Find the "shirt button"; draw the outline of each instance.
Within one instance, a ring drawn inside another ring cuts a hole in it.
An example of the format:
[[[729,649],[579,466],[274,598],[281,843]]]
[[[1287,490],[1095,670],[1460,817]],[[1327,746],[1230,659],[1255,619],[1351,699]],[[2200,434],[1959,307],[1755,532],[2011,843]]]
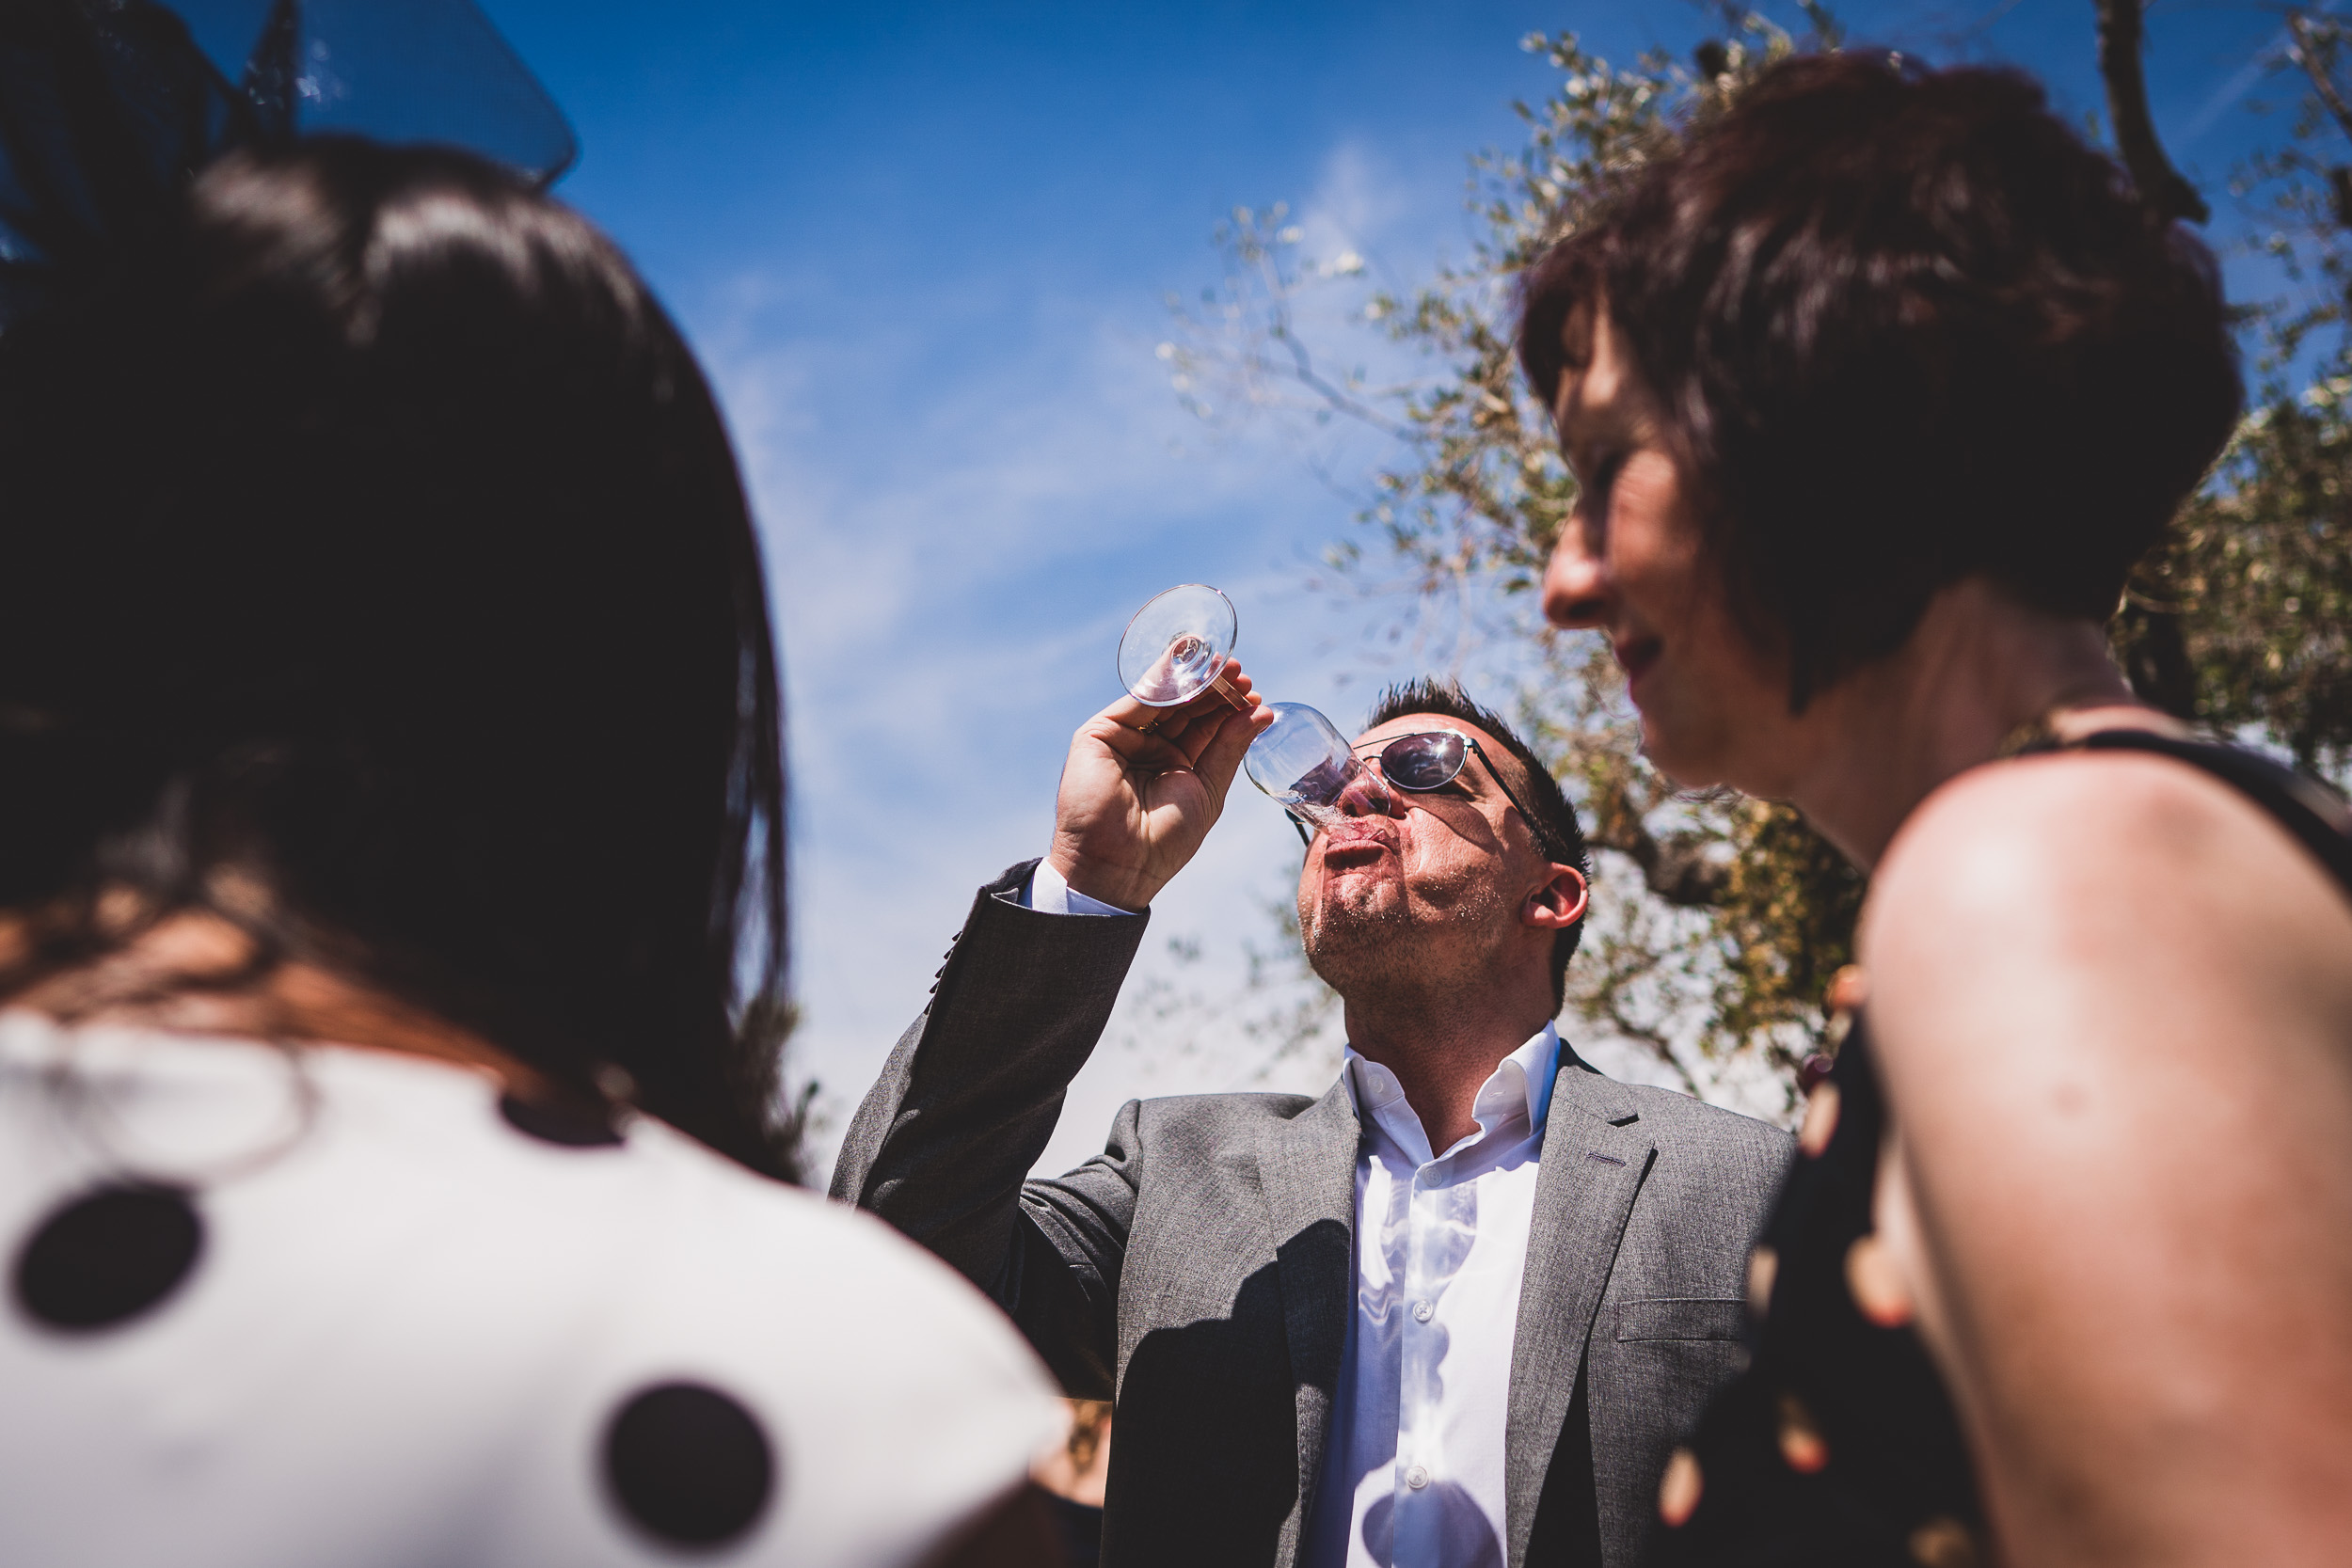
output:
[[[1412,1308],[1412,1315],[1417,1322],[1424,1323],[1430,1322],[1434,1315],[1434,1304],[1426,1299],[1416,1302]]]
[[[1419,1490],[1426,1487],[1430,1480],[1430,1476],[1424,1467],[1415,1465],[1407,1469],[1405,1476],[1405,1481],[1409,1489]]]

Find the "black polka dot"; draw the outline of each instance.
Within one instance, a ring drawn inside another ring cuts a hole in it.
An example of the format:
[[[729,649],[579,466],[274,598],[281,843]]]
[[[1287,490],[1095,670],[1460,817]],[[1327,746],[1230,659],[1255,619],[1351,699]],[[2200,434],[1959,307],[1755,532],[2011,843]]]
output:
[[[621,1510],[638,1526],[660,1540],[689,1546],[716,1546],[748,1531],[766,1510],[775,1484],[775,1457],[757,1419],[737,1399],[707,1386],[681,1382],[656,1386],[633,1395],[613,1417],[604,1437],[606,1477]]]
[[[619,1147],[624,1141],[605,1105],[577,1099],[525,1100],[510,1094],[501,1097],[498,1105],[502,1117],[516,1129],[534,1138],[569,1148]]]
[[[191,1273],[202,1250],[205,1228],[186,1191],[151,1185],[121,1185],[90,1192],[58,1208],[34,1231],[18,1255],[13,1275],[14,1298],[24,1314],[52,1328],[80,1332],[112,1327],[149,1310],[173,1292]]]

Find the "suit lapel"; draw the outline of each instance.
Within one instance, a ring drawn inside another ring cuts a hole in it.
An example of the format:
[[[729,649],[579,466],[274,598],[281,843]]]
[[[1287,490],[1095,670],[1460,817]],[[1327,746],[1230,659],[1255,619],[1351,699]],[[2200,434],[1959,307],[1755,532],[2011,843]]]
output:
[[[1619,1240],[1655,1148],[1640,1129],[1637,1102],[1623,1086],[1584,1068],[1564,1042],[1544,1138],[1514,1341],[1506,1437],[1506,1527],[1511,1568],[1523,1564],[1544,1481],[1573,1397],[1575,1379]]]
[[[1353,1311],[1355,1173],[1360,1129],[1344,1074],[1320,1101],[1290,1120],[1272,1123],[1263,1132],[1260,1154],[1262,1189],[1267,1202],[1278,1262],[1284,1326],[1295,1389],[1299,1489],[1297,1504],[1286,1525],[1276,1562],[1281,1568],[1296,1562],[1320,1471],[1332,1404],[1342,1369],[1346,1333]]]

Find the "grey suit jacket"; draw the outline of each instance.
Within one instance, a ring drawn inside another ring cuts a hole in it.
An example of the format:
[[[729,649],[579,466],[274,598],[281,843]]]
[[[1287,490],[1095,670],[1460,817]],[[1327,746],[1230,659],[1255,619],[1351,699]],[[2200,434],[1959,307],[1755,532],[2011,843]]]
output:
[[[935,982],[931,1005],[902,1037],[850,1127],[833,1182],[834,1196],[875,1212],[961,1270],[1004,1307],[1073,1396],[1119,1401],[1105,1509],[1104,1561],[1112,1567],[1293,1568],[1312,1505],[1355,1292],[1352,1227],[1359,1126],[1343,1081],[1318,1099],[1275,1094],[1196,1095],[1127,1103],[1101,1155],[1056,1180],[1024,1180],[1053,1131],[1067,1085],[1097,1043],[1147,921],[1042,915],[1018,903],[1033,861],[982,889]],[[1606,1568],[1633,1568],[1654,1517],[1656,1481],[1672,1445],[1742,1361],[1744,1261],[1788,1162],[1790,1141],[1782,1132],[1670,1092],[1609,1081],[1564,1052],[1549,1114],[1514,1344],[1506,1433],[1507,1559],[1510,1568],[1589,1558],[1595,1536]]]

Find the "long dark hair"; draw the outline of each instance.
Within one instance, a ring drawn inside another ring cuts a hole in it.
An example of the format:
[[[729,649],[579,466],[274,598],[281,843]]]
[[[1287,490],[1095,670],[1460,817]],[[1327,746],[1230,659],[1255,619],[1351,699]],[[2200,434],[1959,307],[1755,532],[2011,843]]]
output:
[[[206,909],[244,927],[266,956],[323,964],[479,1035],[582,1094],[623,1068],[646,1108],[751,1164],[783,1167],[774,1106],[787,959],[784,786],[779,689],[758,549],[727,436],[691,354],[621,254],[579,215],[471,155],[322,137],[283,152],[232,154],[199,178],[174,229],[107,279],[0,337],[0,899],[24,934],[0,958],[0,998],[104,954],[171,911]]]

